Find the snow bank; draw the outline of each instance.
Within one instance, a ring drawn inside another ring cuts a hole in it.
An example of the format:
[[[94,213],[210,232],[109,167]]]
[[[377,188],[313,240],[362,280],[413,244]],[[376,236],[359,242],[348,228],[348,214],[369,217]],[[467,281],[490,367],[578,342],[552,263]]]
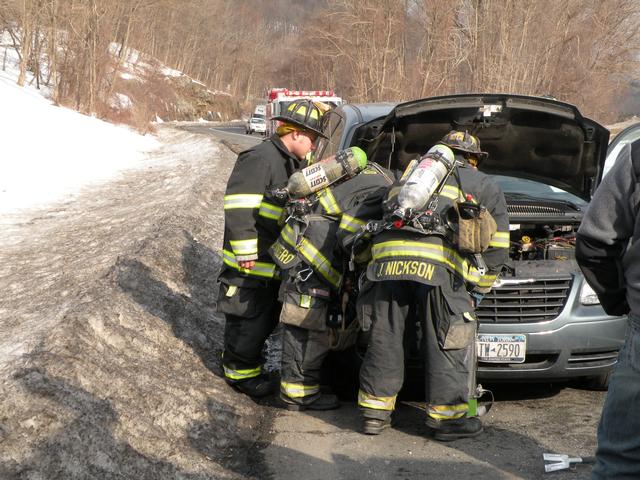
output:
[[[135,167],[137,162],[144,157],[144,153],[158,146],[159,142],[153,136],[142,136],[127,128],[113,125],[89,116],[82,115],[72,110],[54,105],[33,87],[20,87],[16,84],[17,70],[14,63],[9,62],[7,71],[0,71],[0,177],[0,215],[17,212],[27,208],[38,207],[60,200],[79,191],[81,187],[113,177],[115,173],[123,169]]]

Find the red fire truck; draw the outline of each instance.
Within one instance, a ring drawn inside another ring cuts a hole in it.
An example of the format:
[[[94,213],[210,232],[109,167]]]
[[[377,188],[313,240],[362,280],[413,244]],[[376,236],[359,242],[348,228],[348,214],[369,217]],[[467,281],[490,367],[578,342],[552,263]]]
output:
[[[343,103],[342,98],[335,95],[332,90],[317,90],[313,91],[297,90],[290,90],[286,88],[273,88],[268,91],[267,98],[266,112],[267,130],[266,134],[269,136],[274,133],[278,125],[278,121],[271,119],[275,116],[279,115],[292,101],[302,98],[307,98],[313,101],[320,101],[329,105],[333,108]]]

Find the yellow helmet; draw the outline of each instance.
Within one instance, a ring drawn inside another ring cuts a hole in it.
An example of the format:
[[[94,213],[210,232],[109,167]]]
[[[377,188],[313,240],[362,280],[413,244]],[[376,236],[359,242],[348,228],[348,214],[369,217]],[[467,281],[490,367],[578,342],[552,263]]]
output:
[[[297,126],[326,138],[322,131],[322,121],[324,113],[324,108],[322,108],[312,101],[308,99],[300,99],[292,102],[282,111],[280,115],[274,116],[273,119],[285,122]]]
[[[481,150],[479,139],[475,136],[470,134],[466,131],[451,131],[443,137],[440,143],[449,146],[452,150],[474,155],[477,157],[478,162],[484,160],[488,155],[488,153]]]

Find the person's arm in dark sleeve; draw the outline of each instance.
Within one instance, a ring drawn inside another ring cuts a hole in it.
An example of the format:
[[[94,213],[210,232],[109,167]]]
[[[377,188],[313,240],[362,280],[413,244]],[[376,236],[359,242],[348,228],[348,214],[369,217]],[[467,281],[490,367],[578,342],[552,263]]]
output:
[[[497,230],[492,236],[489,243],[489,248],[481,254],[487,266],[487,270],[475,288],[479,293],[484,294],[489,292],[492,286],[503,267],[507,263],[509,256],[510,241],[509,220],[506,202],[502,190],[490,179],[486,178],[483,187],[481,201],[480,203],[485,206],[495,221],[497,226]]]
[[[229,235],[231,247],[236,258],[240,262],[255,261],[258,257],[258,237],[256,227],[256,222],[263,195],[270,179],[269,164],[252,150],[240,155],[229,178],[224,199],[225,224]]]
[[[622,265],[622,259],[629,241],[633,233],[636,213],[633,201],[637,181],[631,161],[630,146],[625,146],[614,165],[598,187],[579,227],[576,242],[576,259],[588,283],[596,293],[605,311],[611,315],[622,315],[629,312],[629,306],[626,299],[626,287]]]

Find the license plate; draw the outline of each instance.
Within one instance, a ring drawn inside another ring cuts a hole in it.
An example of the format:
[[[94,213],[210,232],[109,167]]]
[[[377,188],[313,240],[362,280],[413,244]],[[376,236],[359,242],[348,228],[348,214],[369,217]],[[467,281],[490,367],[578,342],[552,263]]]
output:
[[[478,356],[479,361],[495,363],[523,363],[525,360],[526,346],[526,336],[522,334],[506,335],[478,334],[476,343]]]

